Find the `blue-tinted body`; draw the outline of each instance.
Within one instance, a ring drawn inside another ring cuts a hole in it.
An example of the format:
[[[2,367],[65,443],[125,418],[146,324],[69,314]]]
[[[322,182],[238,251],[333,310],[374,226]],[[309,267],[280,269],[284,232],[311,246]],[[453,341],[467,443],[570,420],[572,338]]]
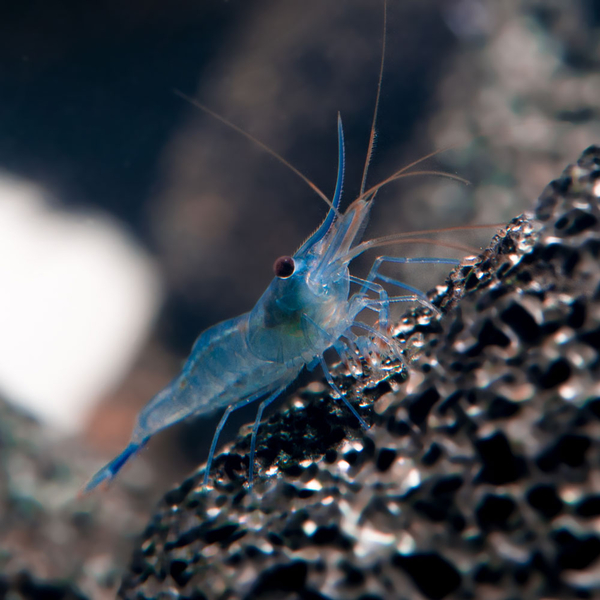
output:
[[[157,432],[183,419],[227,408],[226,417],[232,409],[262,397],[271,400],[293,382],[304,366],[320,359],[327,348],[331,347],[351,325],[357,313],[365,307],[363,302],[348,302],[350,287],[348,263],[341,260],[354,240],[369,210],[369,202],[364,199],[355,202],[344,215],[339,215],[343,168],[343,133],[338,120],[340,157],[336,190],[332,206],[323,224],[303,245],[293,257],[293,273],[286,277],[276,276],[251,312],[210,327],[199,336],[180,374],[141,410],[128,447],[116,458],[97,473],[84,489],[90,491],[102,482],[112,479],[129,458]],[[209,462],[214,451],[215,438]]]
[[[392,355],[401,358],[399,347],[387,330],[389,303],[414,299],[427,304],[425,295],[411,287],[379,274],[378,270],[383,261],[457,264],[451,259],[378,257],[367,279],[361,280],[350,275],[348,266],[351,260],[374,244],[369,242],[356,246],[366,224],[373,198],[380,187],[404,174],[404,169],[359,196],[342,215],[339,210],[344,166],[343,134],[341,122],[338,118],[339,156],[338,177],[333,201],[325,221],[292,257],[282,257],[275,265],[276,276],[250,312],[207,329],[198,338],[180,374],[141,410],[130,443],[122,453],[98,472],[83,489],[89,491],[103,482],[111,480],[132,455],[144,445],[153,434],[183,419],[226,409],[214,436],[207,463],[204,481],[206,485],[219,433],[232,410],[262,398],[253,430],[250,455],[249,479],[252,483],[256,435],[264,408],[292,383],[304,366],[320,363],[329,383],[365,428],[366,424],[336,386],[323,360],[323,353],[333,346],[344,360],[358,351],[364,357],[377,354],[383,343]],[[378,279],[409,291],[410,295],[390,297],[382,286],[374,281]],[[371,327],[356,319],[365,308],[378,314],[377,327]],[[360,289],[350,294],[350,283],[358,284]],[[353,328],[360,328],[368,335],[356,335]]]

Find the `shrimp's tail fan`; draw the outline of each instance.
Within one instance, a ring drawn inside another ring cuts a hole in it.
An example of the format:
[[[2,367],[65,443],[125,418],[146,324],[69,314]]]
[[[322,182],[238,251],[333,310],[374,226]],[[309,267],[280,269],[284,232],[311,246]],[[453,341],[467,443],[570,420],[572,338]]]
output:
[[[140,443],[131,443],[115,458],[97,472],[81,490],[80,496],[88,494],[102,484],[107,485],[117,474],[130,458],[140,450],[145,444],[147,440],[145,440]]]

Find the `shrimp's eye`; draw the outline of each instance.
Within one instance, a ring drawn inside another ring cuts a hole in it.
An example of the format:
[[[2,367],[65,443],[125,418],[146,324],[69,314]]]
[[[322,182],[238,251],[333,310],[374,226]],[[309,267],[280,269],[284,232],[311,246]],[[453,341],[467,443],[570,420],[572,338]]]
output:
[[[293,258],[289,256],[282,256],[277,259],[274,264],[274,272],[277,277],[284,279],[290,277],[294,273],[295,267],[295,263]]]

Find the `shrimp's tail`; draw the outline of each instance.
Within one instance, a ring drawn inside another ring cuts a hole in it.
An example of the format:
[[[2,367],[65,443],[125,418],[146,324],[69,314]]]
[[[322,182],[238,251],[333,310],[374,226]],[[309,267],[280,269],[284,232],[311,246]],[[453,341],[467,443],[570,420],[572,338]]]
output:
[[[102,484],[108,485],[130,458],[140,450],[145,445],[149,438],[145,438],[141,443],[130,443],[119,455],[98,471],[80,491],[79,496],[83,496],[89,493]]]

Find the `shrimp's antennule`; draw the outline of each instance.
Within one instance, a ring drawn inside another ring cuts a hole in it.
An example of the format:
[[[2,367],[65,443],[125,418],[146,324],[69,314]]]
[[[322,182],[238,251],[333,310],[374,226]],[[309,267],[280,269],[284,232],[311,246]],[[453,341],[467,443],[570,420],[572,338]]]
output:
[[[333,199],[332,206],[323,222],[315,232],[305,241],[297,252],[300,253],[312,246],[324,237],[333,225],[334,219],[338,214],[339,206],[341,199],[343,187],[345,168],[345,157],[344,138],[342,122],[340,113],[338,112],[337,126],[338,134],[338,168],[336,185]]]
[[[288,161],[264,143],[237,125],[212,110],[198,101],[179,90],[175,89],[174,93],[182,98],[197,108],[201,110],[251,141],[267,152],[290,170],[307,184],[313,192],[314,192],[338,215],[338,210],[334,206],[331,200],[306,176],[295,167]]]

